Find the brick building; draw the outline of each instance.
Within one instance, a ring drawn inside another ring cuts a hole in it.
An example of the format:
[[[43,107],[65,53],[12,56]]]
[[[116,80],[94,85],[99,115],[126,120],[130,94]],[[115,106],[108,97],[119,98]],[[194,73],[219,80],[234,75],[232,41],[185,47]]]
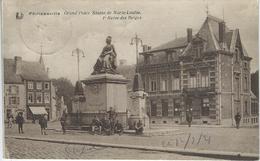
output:
[[[208,15],[198,32],[193,36],[192,29],[188,28],[186,37],[180,37],[152,49],[144,45],[144,50],[140,55],[137,67],[137,71],[142,75],[145,91],[149,94],[146,105],[152,123],[175,123],[177,124],[186,122],[186,112],[191,110],[193,118],[193,124],[213,124],[230,125],[234,124],[234,115],[239,111],[243,121],[241,121],[244,125],[249,124],[258,124],[258,108],[255,108],[257,101],[251,93],[250,72],[250,62],[252,58],[248,56],[247,52],[240,37],[239,29],[229,29],[223,20],[212,16]]]
[[[22,60],[22,58],[17,56],[13,59],[4,59],[4,91],[5,121],[11,113],[14,116],[16,116],[18,112],[22,112],[26,120],[33,120],[33,114],[37,115],[45,113],[48,114],[49,120],[56,120],[56,109],[54,97],[55,97],[55,90],[53,86],[51,81],[48,76],[48,72],[45,69],[44,63],[42,57],[41,57],[39,62],[31,62]]]

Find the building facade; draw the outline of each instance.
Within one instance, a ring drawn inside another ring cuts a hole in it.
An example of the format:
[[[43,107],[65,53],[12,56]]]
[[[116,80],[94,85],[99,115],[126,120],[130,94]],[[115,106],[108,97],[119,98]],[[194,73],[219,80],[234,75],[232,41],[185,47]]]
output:
[[[48,72],[45,69],[42,57],[39,62],[35,62],[23,61],[21,57],[16,57],[13,59],[4,59],[4,84],[5,94],[4,98],[5,102],[4,101],[5,111],[5,120],[11,115],[16,116],[18,112],[22,112],[26,120],[32,120],[34,116],[32,113],[42,111],[38,109],[44,109],[48,115],[49,120],[56,120],[56,109],[54,97],[55,97],[55,90],[53,86],[51,81],[48,76]]]
[[[250,62],[252,58],[249,57],[240,38],[239,29],[232,30],[227,27],[224,21],[218,18],[208,15],[198,32],[193,36],[192,29],[188,28],[186,37],[181,37],[152,49],[144,45],[144,50],[140,55],[137,67],[137,71],[142,75],[143,82],[145,90],[148,94],[146,104],[151,123],[152,124],[174,123],[179,124],[186,122],[186,112],[192,112],[193,120],[193,124],[207,124],[230,125],[234,124],[234,116],[239,112],[244,120],[250,119],[250,121],[241,121],[243,125],[251,124],[253,119],[258,124],[258,113],[254,112],[259,109],[257,108],[252,112],[252,97],[250,79]],[[257,104],[257,102],[254,98],[254,103]]]

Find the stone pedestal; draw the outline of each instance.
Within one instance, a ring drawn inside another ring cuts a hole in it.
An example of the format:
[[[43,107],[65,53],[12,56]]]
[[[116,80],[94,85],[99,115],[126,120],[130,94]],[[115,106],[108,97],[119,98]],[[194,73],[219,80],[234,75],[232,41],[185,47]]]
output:
[[[126,127],[127,117],[126,111],[127,107],[127,86],[128,80],[121,75],[117,74],[109,74],[106,73],[102,74],[92,75],[85,80],[81,81],[85,84],[84,89],[84,95],[86,99],[86,101],[82,103],[80,107],[81,117],[82,124],[90,124],[95,115],[97,115],[101,120],[104,115],[105,115],[107,111],[109,111],[111,106],[116,112],[117,114],[117,120],[123,124]]]
[[[147,95],[148,94],[143,91],[136,91],[132,93],[131,97],[132,101],[131,114],[129,118],[128,125],[129,125],[129,129],[134,129],[135,123],[136,123],[140,120],[141,120],[143,124],[145,129],[149,128],[149,117],[147,116],[147,112],[145,108],[146,103],[146,99],[145,98]]]

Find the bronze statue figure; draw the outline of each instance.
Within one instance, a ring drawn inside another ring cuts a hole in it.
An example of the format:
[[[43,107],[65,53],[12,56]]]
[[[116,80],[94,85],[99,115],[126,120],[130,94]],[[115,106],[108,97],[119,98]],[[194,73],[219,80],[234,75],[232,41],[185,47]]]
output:
[[[117,54],[113,45],[112,43],[111,45],[112,37],[110,36],[109,35],[106,39],[106,44],[107,44],[103,49],[98,59],[97,60],[96,64],[94,66],[94,73],[93,71],[92,75],[103,73],[117,74],[116,68],[117,68],[116,64],[116,60]]]

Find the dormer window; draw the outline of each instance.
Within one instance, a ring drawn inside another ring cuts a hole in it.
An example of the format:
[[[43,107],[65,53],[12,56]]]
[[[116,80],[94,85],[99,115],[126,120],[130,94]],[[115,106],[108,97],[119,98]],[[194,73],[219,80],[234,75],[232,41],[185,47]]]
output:
[[[170,52],[168,52],[166,53],[167,57],[167,62],[171,62],[173,59],[173,55],[172,54],[174,53]]]
[[[150,64],[150,55],[145,55],[144,58],[145,64]]]
[[[192,47],[192,52],[195,56],[196,57],[201,57],[201,53],[203,52],[203,43],[199,42],[201,43],[194,43]]]

